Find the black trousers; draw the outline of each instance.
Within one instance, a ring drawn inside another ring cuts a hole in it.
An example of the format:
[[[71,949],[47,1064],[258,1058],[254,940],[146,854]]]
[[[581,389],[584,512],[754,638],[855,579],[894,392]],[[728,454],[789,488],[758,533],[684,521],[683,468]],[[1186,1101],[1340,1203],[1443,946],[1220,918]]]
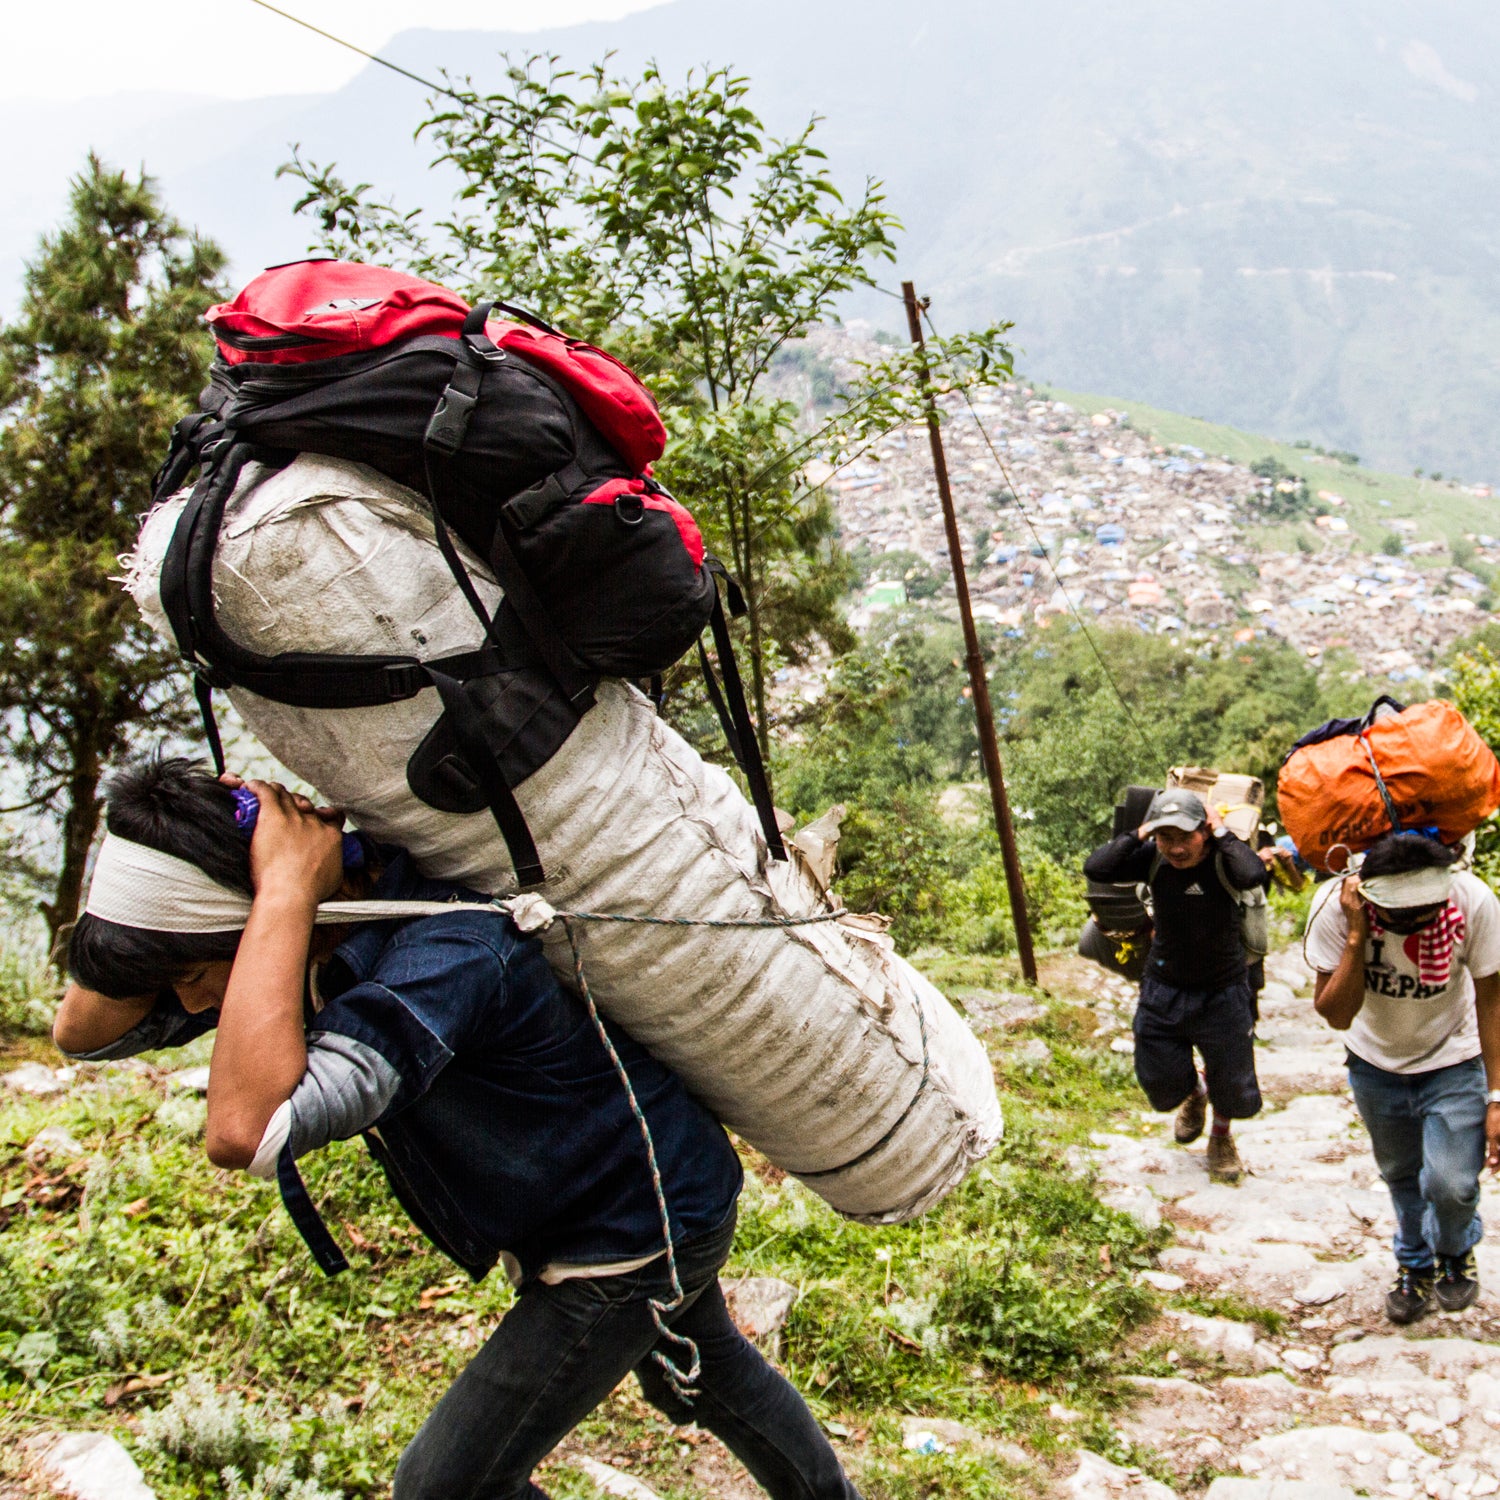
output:
[[[1255,1019],[1254,997],[1247,980],[1213,991],[1180,989],[1148,975],[1144,980],[1134,1022],[1136,1076],[1153,1108],[1161,1113],[1178,1108],[1198,1085],[1194,1049],[1201,1055],[1209,1097],[1216,1113],[1224,1118],[1249,1118],[1260,1112],[1262,1101],[1255,1069],[1253,1038]]]

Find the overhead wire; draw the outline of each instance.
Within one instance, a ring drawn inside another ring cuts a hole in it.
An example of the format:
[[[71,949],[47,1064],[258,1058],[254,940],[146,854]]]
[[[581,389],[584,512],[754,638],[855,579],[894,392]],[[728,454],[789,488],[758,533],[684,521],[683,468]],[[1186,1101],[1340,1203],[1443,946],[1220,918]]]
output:
[[[1164,771],[1166,764],[1157,746],[1145,732],[1119,686],[1094,637],[1075,604],[1024,505],[1010,472],[976,411],[962,380],[957,387],[984,441],[1001,472],[1016,507],[1042,554],[1061,594],[1135,734]],[[466,97],[444,84],[439,84],[265,0],[249,0],[253,4],[432,91],[464,103]],[[904,303],[904,295],[872,279],[863,283],[870,290]],[[925,305],[921,313],[935,339],[942,339]],[[783,455],[756,477],[763,478],[786,462],[791,455]],[[816,435],[792,450],[793,454],[816,439]],[[542,137],[559,149],[567,149],[561,143]]]
[[[962,379],[957,379],[955,384],[984,442],[1000,471],[1012,500],[1050,572],[1056,585],[1127,720],[1137,737],[1164,774],[1168,770],[1167,764],[1156,741],[1146,733],[1109,666],[1099,646],[1059,573],[1046,544],[1026,509],[1019,489],[978,413]],[[921,305],[921,314],[935,340],[942,340],[926,306]]]
[[[462,103],[469,102],[465,95],[443,84],[439,84],[304,19],[266,0],[249,0],[255,5],[426,88]],[[872,290],[898,301],[903,301],[903,294],[873,281],[862,283]],[[538,131],[538,138],[560,150],[574,149]]]

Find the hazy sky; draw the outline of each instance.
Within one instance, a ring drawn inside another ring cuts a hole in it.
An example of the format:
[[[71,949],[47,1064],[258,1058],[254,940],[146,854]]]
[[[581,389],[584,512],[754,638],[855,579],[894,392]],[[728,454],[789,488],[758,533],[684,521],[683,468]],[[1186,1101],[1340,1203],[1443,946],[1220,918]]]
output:
[[[127,90],[169,91],[239,97],[332,90],[361,68],[362,59],[245,0],[0,0],[4,45],[0,52],[0,99],[72,99]],[[613,19],[644,8],[658,0],[444,0],[440,5],[411,0],[275,0],[281,8],[373,52],[399,31],[416,27],[532,30],[590,20]]]

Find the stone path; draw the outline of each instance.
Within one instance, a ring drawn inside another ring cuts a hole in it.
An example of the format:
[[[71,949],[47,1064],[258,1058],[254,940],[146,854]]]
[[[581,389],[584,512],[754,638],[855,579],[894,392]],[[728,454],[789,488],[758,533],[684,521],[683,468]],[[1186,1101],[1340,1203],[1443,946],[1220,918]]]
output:
[[[1435,1314],[1404,1330],[1386,1323],[1381,1302],[1393,1272],[1389,1202],[1344,1082],[1341,1043],[1311,1010],[1311,976],[1296,951],[1270,958],[1257,1057],[1267,1107],[1259,1118],[1235,1127],[1247,1175],[1238,1187],[1209,1182],[1201,1142],[1187,1149],[1171,1143],[1171,1116],[1142,1115],[1140,1134],[1097,1134],[1091,1153],[1103,1198],[1147,1221],[1170,1219],[1177,1235],[1147,1279],[1169,1294],[1231,1299],[1280,1312],[1285,1323],[1274,1335],[1255,1322],[1169,1310],[1150,1331],[1151,1340],[1170,1340],[1188,1378],[1136,1378],[1142,1398],[1118,1425],[1129,1437],[1158,1451],[1179,1478],[1171,1493],[1199,1496],[1210,1473],[1209,1500],[1332,1500],[1353,1494],[1443,1500],[1500,1494],[1500,1241],[1493,1237],[1476,1252],[1484,1288],[1476,1306],[1463,1314]],[[1078,1493],[1145,1496],[1147,1484],[1118,1470]],[[1118,1051],[1128,1045],[1127,1008],[1104,1021],[1121,1029]]]

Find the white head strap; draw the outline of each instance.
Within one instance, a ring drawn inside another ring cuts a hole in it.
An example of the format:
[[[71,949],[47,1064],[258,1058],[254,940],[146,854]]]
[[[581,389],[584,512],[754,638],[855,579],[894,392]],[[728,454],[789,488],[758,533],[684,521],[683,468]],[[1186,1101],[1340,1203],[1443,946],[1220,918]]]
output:
[[[125,927],[172,933],[220,933],[244,930],[253,904],[248,896],[220,885],[193,864],[107,832],[97,857],[85,909],[89,915]],[[322,903],[313,918],[320,925],[431,915],[469,909],[493,909],[477,903],[367,900]]]
[[[1430,906],[1447,902],[1452,886],[1452,871],[1447,867],[1438,868],[1432,867],[1360,879],[1360,894],[1369,902],[1388,911]]]

